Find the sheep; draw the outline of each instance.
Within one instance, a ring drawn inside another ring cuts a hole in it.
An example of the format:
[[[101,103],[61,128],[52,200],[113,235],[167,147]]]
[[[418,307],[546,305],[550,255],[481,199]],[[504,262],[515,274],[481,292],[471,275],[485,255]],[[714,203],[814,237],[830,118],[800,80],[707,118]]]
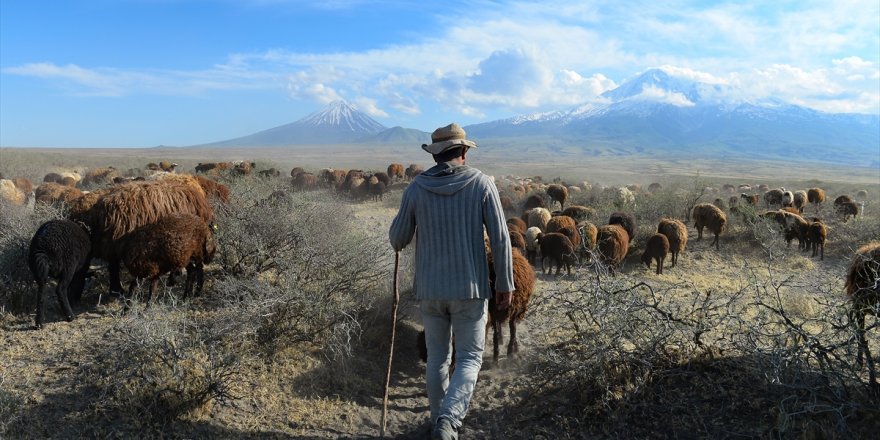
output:
[[[868,196],[868,191],[864,189],[863,189],[856,192],[855,196],[854,196],[856,200],[860,200],[862,201],[867,200]]]
[[[624,261],[629,249],[629,240],[627,231],[621,226],[617,224],[612,224],[599,227],[597,232],[597,247],[602,263],[610,269],[613,276],[617,267]]]
[[[524,215],[527,220],[527,226],[529,227],[538,226],[542,231],[546,231],[547,224],[552,217],[550,212],[546,208],[537,207],[532,209],[525,212]]]
[[[407,180],[411,180],[424,171],[424,170],[420,165],[414,164],[410,164],[404,173]]]
[[[580,233],[578,229],[575,225],[565,226],[556,231],[562,234],[569,238],[575,248],[575,249],[579,249],[582,243],[582,239]]]
[[[566,187],[562,185],[556,184],[550,184],[546,190],[546,194],[550,197],[553,202],[559,202],[560,206],[560,210],[564,209],[564,204],[568,196],[568,191]]]
[[[770,190],[765,193],[763,197],[765,202],[765,205],[768,209],[772,206],[781,206],[783,204],[784,188],[776,189]]]
[[[176,270],[187,269],[187,278],[184,293],[185,297],[192,293],[194,283],[197,284],[197,293],[201,292],[204,280],[203,265],[211,262],[216,250],[212,229],[200,216],[185,213],[167,215],[155,223],[144,225],[127,235],[122,245],[122,260],[129,272],[134,278],[129,285],[129,296],[133,297],[139,278],[148,278],[150,282],[149,291],[146,301],[148,305],[152,302],[159,277],[164,274]]]
[[[36,202],[40,203],[49,204],[64,203],[69,204],[75,199],[79,197],[83,194],[82,191],[77,188],[67,186],[52,182],[42,184],[37,187],[34,193]]]
[[[719,198],[717,198],[713,200],[712,204],[722,210],[726,210],[728,208],[727,207],[723,199]]]
[[[749,205],[753,206],[757,206],[758,202],[760,198],[759,195],[755,194],[751,194],[741,193],[740,198],[746,201]]]
[[[528,227],[527,223],[522,219],[518,217],[511,217],[506,220],[507,225],[509,230],[516,230],[524,235]]]
[[[790,246],[791,242],[794,238],[798,238],[799,249],[804,250],[808,250],[808,233],[810,224],[798,214],[783,210],[780,210],[780,213],[784,219],[784,236],[787,246]]]
[[[199,217],[207,224],[213,221],[214,212],[203,194],[189,185],[172,182],[153,181],[131,182],[114,188],[98,200],[86,214],[91,232],[94,254],[108,262],[111,294],[122,291],[119,274],[122,238],[141,226],[156,223],[163,218],[173,214],[193,214]]]
[[[794,195],[792,191],[786,191],[788,190],[784,191],[783,190],[782,201],[782,206],[785,207],[789,207],[793,206],[794,200]]]
[[[635,205],[635,196],[633,192],[626,188],[618,188],[613,193],[613,202],[614,206],[618,209],[622,209],[625,207],[631,207]]]
[[[502,325],[506,320],[510,332],[507,353],[508,357],[518,353],[518,342],[516,336],[516,326],[524,317],[528,309],[529,301],[535,285],[536,277],[534,270],[525,257],[517,253],[512,253],[512,262],[514,278],[514,291],[511,298],[511,305],[502,311],[496,307],[494,296],[490,298],[488,306],[489,314],[489,320],[487,326],[491,326],[493,330],[493,360],[497,362],[499,355],[499,345],[503,343],[503,336]],[[490,286],[493,292],[495,291],[495,282],[494,263],[492,254],[487,249],[487,260],[490,270]]]
[[[217,172],[229,169],[234,165],[230,162],[220,162],[216,163],[210,162],[212,163],[198,163],[194,170],[198,173],[206,173],[210,171],[214,171]]]
[[[585,253],[595,249],[597,241],[598,228],[593,224],[589,222],[581,222],[576,226],[581,237],[581,248]]]
[[[312,190],[317,188],[317,178],[313,173],[304,172],[296,175],[292,180],[292,185],[294,189],[301,190]]]
[[[800,190],[793,193],[794,198],[793,199],[793,206],[797,209],[799,213],[803,213],[803,210],[807,202],[808,195],[806,191]]]
[[[215,199],[223,203],[227,203],[229,198],[230,192],[229,187],[200,175],[179,174],[163,172],[163,173],[150,176],[145,180],[150,181],[158,181],[175,182],[188,185],[200,192],[204,196],[209,199]]]
[[[86,187],[106,185],[111,184],[114,178],[120,176],[119,172],[113,167],[100,167],[87,171],[82,180],[82,186]]]
[[[572,218],[577,222],[589,221],[596,217],[596,213],[594,209],[589,207],[578,205],[570,205],[570,206],[562,210],[562,215],[568,216]]]
[[[77,172],[62,172],[58,173],[52,172],[49,173],[44,176],[43,182],[52,182],[62,184],[66,186],[74,187],[82,180],[82,176]]]
[[[818,213],[819,205],[825,201],[826,195],[824,190],[820,188],[810,188],[807,192],[807,197],[808,203],[813,204]]]
[[[388,176],[393,180],[400,180],[404,179],[405,174],[404,173],[404,166],[399,163],[392,163],[388,166],[386,171]]]
[[[50,277],[57,279],[56,295],[65,318],[69,322],[75,318],[68,298],[78,301],[83,291],[86,274],[89,268],[91,245],[89,236],[80,225],[69,220],[52,220],[42,224],[31,239],[28,254],[28,265],[37,285],[37,305],[35,327],[40,330],[43,325],[43,290]]]
[[[715,206],[710,204],[698,204],[693,208],[692,215],[695,221],[695,226],[698,232],[698,240],[702,240],[703,228],[707,226],[714,235],[714,240],[712,244],[716,245],[716,250],[720,250],[719,237],[725,227],[727,220],[725,213]]]
[[[662,186],[660,183],[655,182],[651,184],[647,187],[647,191],[650,193],[654,193],[658,192],[662,190]]]
[[[552,274],[552,265],[555,261],[556,267],[556,275],[558,275],[562,266],[565,265],[568,275],[571,275],[571,265],[577,263],[575,252],[575,247],[569,238],[560,233],[542,233],[537,236],[537,240],[540,247],[542,257],[541,261],[542,273],[546,273],[544,261],[549,258],[551,262],[550,270]]]
[[[536,227],[528,227],[524,235],[526,246],[526,250],[528,261],[532,264],[534,264],[537,254],[539,247],[538,241],[538,237],[542,232],[540,228]]]
[[[14,206],[22,206],[26,204],[27,200],[27,196],[24,192],[17,188],[12,180],[6,179],[0,179],[0,205],[7,204]]]
[[[865,318],[868,313],[876,316],[880,307],[880,242],[871,242],[858,249],[848,269],[845,282],[845,290],[852,303],[849,315],[851,321],[855,321],[857,328],[857,337],[859,345],[857,361],[858,366],[862,365],[863,352],[868,362],[870,383],[877,384],[873,360],[865,336]]]
[[[728,183],[727,184],[723,184],[722,189],[725,193],[732,194],[736,192],[736,186]]]
[[[853,202],[853,199],[847,195],[841,195],[836,198],[833,203],[835,210],[838,210],[839,207],[845,203]]]
[[[382,182],[376,175],[372,175],[366,182],[366,193],[370,195],[371,199],[375,201],[383,199],[383,195],[386,189],[386,183]]]
[[[670,250],[670,244],[666,235],[659,233],[654,233],[648,240],[644,251],[641,257],[641,261],[649,268],[653,259],[657,264],[656,274],[658,275],[662,274],[663,268],[663,263]]]
[[[523,204],[523,210],[526,211],[536,208],[545,208],[545,202],[543,197],[537,194],[533,194],[526,198]]]
[[[667,237],[672,255],[671,267],[675,267],[678,259],[678,255],[685,250],[688,238],[688,233],[686,225],[677,219],[665,218],[660,221],[657,231]]]
[[[568,226],[575,228],[576,224],[575,220],[570,217],[563,215],[560,215],[553,217],[547,221],[544,231],[548,233],[554,232],[558,232],[562,228]]]
[[[807,240],[812,251],[812,257],[816,257],[818,252],[820,256],[820,260],[824,260],[824,248],[827,237],[827,227],[818,219],[814,219],[809,225],[807,236]]]
[[[516,250],[524,256],[527,254],[526,240],[523,234],[517,230],[509,229],[508,233],[511,243],[511,247]]]
[[[174,172],[178,164],[163,160],[158,165],[161,170],[167,172]]]
[[[511,212],[516,210],[513,200],[508,196],[506,195],[501,195],[500,198],[501,205],[504,212]]]
[[[623,212],[615,212],[611,214],[608,223],[609,225],[614,224],[622,226],[627,233],[630,243],[634,240],[636,229],[637,231],[637,223],[635,217],[631,214]]]
[[[759,184],[757,187],[758,191],[761,192],[766,192],[770,190],[768,185],[766,184]],[[784,188],[781,189],[784,191]]]
[[[849,217],[856,218],[860,211],[858,204],[852,201],[847,201],[849,202],[844,202],[837,206],[836,210],[838,214],[842,215],[843,219],[842,218],[843,223],[848,221]]]
[[[344,183],[349,171],[342,169],[337,170],[331,169],[325,169],[320,172],[320,180],[324,186],[339,191]],[[296,177],[294,174],[292,177]],[[304,170],[300,172],[301,174]]]

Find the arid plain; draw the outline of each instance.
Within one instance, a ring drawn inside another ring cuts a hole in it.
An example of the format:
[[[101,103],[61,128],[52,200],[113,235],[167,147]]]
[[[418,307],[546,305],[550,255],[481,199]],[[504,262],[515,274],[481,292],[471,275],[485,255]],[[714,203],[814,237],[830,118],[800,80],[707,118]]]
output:
[[[537,265],[537,283],[520,333],[520,354],[493,361],[489,334],[483,372],[462,435],[468,438],[663,438],[748,437],[869,438],[880,429],[880,396],[869,384],[867,366],[856,363],[857,343],[842,283],[858,247],[880,239],[880,170],[813,163],[563,154],[506,154],[502,148],[487,147],[470,154],[470,164],[495,176],[502,194],[514,195],[508,183],[536,177],[582,187],[567,202],[594,208],[594,224],[603,226],[612,212],[623,210],[638,218],[637,233],[618,276],[584,258],[570,275],[543,274]],[[277,168],[279,177],[217,175],[233,193],[227,206],[217,206],[219,257],[208,267],[205,292],[197,298],[181,298],[181,286],[164,286],[156,304],[123,314],[120,299],[107,299],[105,270],[99,265],[72,322],[64,322],[52,294],[46,291],[47,326],[33,331],[35,299],[21,252],[40,222],[64,215],[63,209],[0,206],[0,324],[0,438],[143,437],[378,438],[384,370],[387,357],[393,255],[386,237],[405,182],[391,186],[381,200],[357,199],[325,188],[294,192],[289,179],[293,166],[316,172],[327,167],[383,171],[391,163],[431,165],[418,146],[388,148],[204,149],[0,149],[0,171],[6,178],[26,177],[38,185],[47,172],[113,166],[122,174],[162,160],[176,161],[178,173],[192,173],[198,163],[237,160],[255,161],[258,170]],[[639,262],[646,241],[664,216],[687,220],[689,206],[740,195],[721,191],[724,184],[825,190],[829,197],[821,207],[806,206],[804,217],[822,217],[829,231],[823,260],[786,243],[775,224],[756,217],[763,205],[742,216],[731,212],[717,251],[688,221],[689,240],[678,264],[659,275]],[[407,282],[411,280],[411,248],[402,254],[402,312],[395,349],[388,430],[396,438],[425,438],[428,410],[414,338],[420,326]],[[619,205],[601,187],[656,183],[664,189],[650,193],[638,190],[633,204]],[[837,195],[853,195],[864,189],[861,215],[844,222],[831,205]],[[880,351],[880,332],[876,318],[868,317],[867,340],[874,359]],[[262,204],[278,191],[286,194],[284,203]],[[521,198],[509,215],[519,217]]]

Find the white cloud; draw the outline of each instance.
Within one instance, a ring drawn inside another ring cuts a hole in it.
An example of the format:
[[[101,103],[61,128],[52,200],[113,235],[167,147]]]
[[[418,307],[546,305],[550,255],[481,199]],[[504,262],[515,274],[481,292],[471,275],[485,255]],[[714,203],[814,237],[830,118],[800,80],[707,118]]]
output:
[[[654,86],[646,86],[639,95],[634,96],[632,99],[664,103],[680,107],[690,107],[696,105],[680,92],[670,92]]]
[[[378,117],[389,117],[388,113],[378,107],[375,99],[364,97],[358,97],[353,100],[354,105],[360,110],[363,111],[371,116]]]

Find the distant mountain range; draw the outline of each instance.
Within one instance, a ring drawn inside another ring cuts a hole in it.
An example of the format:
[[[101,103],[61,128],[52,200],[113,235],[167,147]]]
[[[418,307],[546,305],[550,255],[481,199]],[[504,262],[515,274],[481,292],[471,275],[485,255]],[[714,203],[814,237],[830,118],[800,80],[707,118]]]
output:
[[[513,117],[464,127],[469,136],[491,149],[495,145],[501,145],[512,154],[543,148],[552,151],[581,155],[668,155],[690,157],[740,157],[786,159],[880,167],[880,115],[824,113],[776,100],[753,102],[731,98],[737,91],[720,85],[703,83],[675,76],[661,69],[652,69],[603,94],[597,102],[558,111]],[[430,133],[399,127],[388,128],[343,101],[337,101],[320,111],[295,122],[242,137],[207,145],[244,147],[358,143],[413,144],[430,143]]]

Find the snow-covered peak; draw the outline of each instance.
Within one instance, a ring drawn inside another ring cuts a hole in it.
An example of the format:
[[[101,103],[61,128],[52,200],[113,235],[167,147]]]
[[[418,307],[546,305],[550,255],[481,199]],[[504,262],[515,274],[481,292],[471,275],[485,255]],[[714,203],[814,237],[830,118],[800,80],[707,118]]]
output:
[[[357,133],[374,134],[386,129],[386,127],[373,119],[365,113],[358,110],[353,106],[343,100],[332,101],[324,110],[322,110],[311,114],[300,121],[302,124],[315,126],[340,128]]]

